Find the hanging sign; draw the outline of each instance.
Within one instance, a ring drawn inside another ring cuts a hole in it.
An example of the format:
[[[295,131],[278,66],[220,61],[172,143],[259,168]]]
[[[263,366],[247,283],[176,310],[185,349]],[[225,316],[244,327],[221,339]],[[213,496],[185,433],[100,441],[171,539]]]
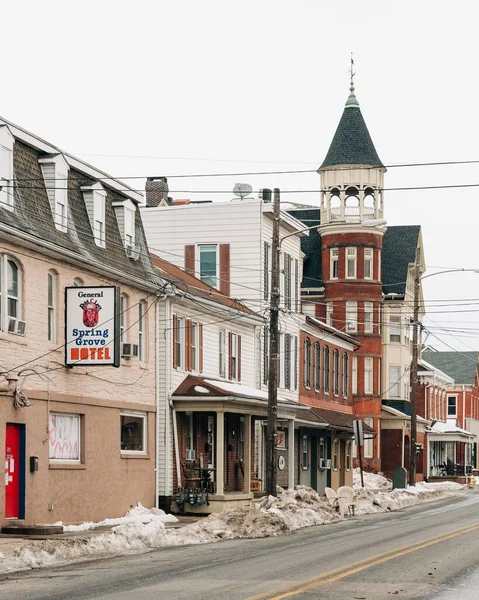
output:
[[[93,286],[89,287],[65,287],[65,364],[69,366],[103,365],[120,366],[119,329],[119,289],[114,286]]]

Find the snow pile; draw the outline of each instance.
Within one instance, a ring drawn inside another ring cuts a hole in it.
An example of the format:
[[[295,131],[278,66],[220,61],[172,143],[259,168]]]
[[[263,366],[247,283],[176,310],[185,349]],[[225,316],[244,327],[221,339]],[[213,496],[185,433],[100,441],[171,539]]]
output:
[[[388,479],[380,475],[363,471],[363,477],[365,489],[366,488],[378,490],[388,489],[392,489],[392,482]],[[361,489],[361,478],[360,469],[356,468],[353,472],[353,486],[355,490]]]
[[[71,525],[65,526],[61,521],[54,524],[57,525],[63,525],[64,532],[75,532],[92,530],[100,527],[121,525],[128,523],[141,523],[145,524],[154,521],[165,523],[177,523],[178,519],[174,515],[166,514],[163,510],[154,508],[148,509],[139,504],[129,510],[124,517],[116,518],[108,518],[98,523],[88,522],[78,525]]]
[[[149,510],[139,505],[130,511],[122,519],[107,519],[98,524],[86,523],[68,531],[86,531],[102,525],[115,524],[111,531],[72,538],[33,542],[14,551],[13,556],[0,556],[0,571],[4,572],[30,568],[58,565],[78,561],[130,553],[139,553],[158,548],[212,543],[227,539],[268,537],[284,534],[306,527],[341,521],[343,517],[330,507],[329,502],[310,487],[300,486],[293,490],[278,489],[278,497],[266,497],[248,506],[229,509],[221,513],[213,514],[181,528],[165,528],[165,522],[178,520],[156,509]],[[355,514],[360,515],[392,511],[460,493],[466,487],[449,481],[437,484],[419,483],[415,486],[402,489],[378,491],[378,485],[386,485],[380,476],[368,474],[366,488],[356,489],[355,500]]]

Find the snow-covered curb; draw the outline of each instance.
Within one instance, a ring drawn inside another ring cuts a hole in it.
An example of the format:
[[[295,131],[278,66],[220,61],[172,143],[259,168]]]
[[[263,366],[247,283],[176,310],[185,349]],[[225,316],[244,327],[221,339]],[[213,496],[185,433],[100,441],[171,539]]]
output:
[[[327,501],[310,488],[299,485],[295,490],[278,490],[278,497],[265,497],[253,506],[229,509],[178,529],[166,529],[164,522],[175,518],[156,509],[146,509],[140,505],[121,519],[105,520],[102,525],[121,523],[114,526],[111,531],[82,538],[35,542],[17,549],[11,557],[0,557],[0,571],[5,572],[23,569],[59,565],[76,561],[107,557],[121,554],[145,552],[152,549],[212,543],[227,539],[271,537],[287,533],[306,527],[340,521],[342,517],[330,507]],[[358,489],[355,475],[356,515],[392,511],[460,493],[465,486],[449,482],[438,484],[419,483],[413,488],[390,490],[390,482],[378,476],[368,477],[368,487]],[[91,529],[101,524],[85,524],[76,527],[76,531]],[[385,491],[376,491],[382,487]]]

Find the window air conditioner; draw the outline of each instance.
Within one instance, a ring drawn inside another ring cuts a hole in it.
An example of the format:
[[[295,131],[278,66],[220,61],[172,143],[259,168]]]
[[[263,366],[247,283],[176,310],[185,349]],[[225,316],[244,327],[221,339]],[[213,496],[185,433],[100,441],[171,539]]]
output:
[[[133,260],[138,260],[140,251],[140,249],[138,245],[126,244],[125,249],[127,256]]]
[[[319,466],[320,469],[331,469],[331,459],[327,459],[323,458],[318,462],[320,463]]]
[[[18,335],[24,336],[25,334],[26,326],[26,322],[12,317],[9,317],[8,324],[8,332],[11,333]]]
[[[121,346],[121,356],[124,358],[137,357],[138,355],[138,344],[122,343]]]
[[[193,449],[187,449],[186,452],[186,460],[189,461],[194,461],[195,459],[195,450]]]

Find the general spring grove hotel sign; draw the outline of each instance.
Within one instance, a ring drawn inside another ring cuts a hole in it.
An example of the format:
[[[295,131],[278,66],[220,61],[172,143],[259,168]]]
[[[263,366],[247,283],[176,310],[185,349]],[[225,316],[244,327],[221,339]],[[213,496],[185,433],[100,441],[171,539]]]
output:
[[[115,286],[94,286],[90,287],[65,287],[65,364],[69,366],[102,365],[110,365],[118,367],[120,362],[119,299],[119,289]]]

